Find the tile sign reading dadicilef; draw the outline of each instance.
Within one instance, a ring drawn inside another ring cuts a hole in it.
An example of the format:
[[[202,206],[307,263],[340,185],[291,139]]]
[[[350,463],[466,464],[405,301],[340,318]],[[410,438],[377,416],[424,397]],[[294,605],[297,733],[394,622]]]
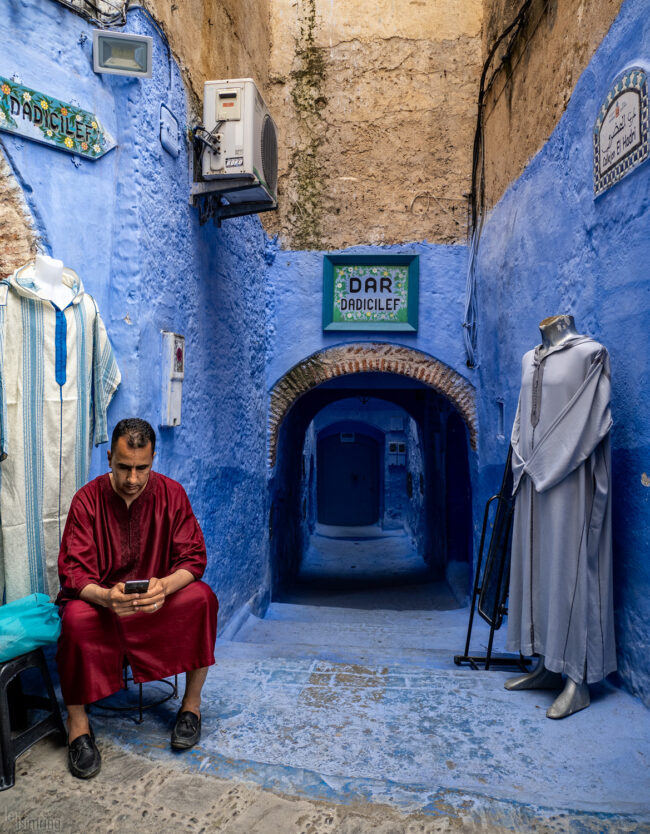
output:
[[[14,80],[0,77],[0,129],[91,160],[97,160],[114,147],[116,143],[94,114],[82,109],[77,105],[63,101],[49,94],[37,91]]]
[[[408,267],[404,265],[390,266],[366,266],[351,265],[334,267],[334,322],[406,322],[408,310]]]

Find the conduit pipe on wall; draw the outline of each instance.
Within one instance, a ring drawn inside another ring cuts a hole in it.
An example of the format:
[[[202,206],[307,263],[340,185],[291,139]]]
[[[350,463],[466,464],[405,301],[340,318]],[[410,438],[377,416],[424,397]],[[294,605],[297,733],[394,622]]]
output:
[[[476,368],[477,321],[478,315],[476,295],[475,267],[477,250],[480,238],[484,208],[484,185],[483,168],[484,164],[483,143],[483,113],[487,74],[491,63],[499,47],[505,38],[516,28],[516,32],[513,36],[502,61],[509,55],[515,42],[525,23],[532,0],[525,0],[519,12],[510,24],[495,41],[484,64],[480,80],[478,101],[477,122],[474,139],[472,167],[472,182],[470,196],[471,214],[470,237],[470,247],[466,288],[465,314],[463,324],[468,368]],[[478,183],[479,165],[481,170],[480,189]]]

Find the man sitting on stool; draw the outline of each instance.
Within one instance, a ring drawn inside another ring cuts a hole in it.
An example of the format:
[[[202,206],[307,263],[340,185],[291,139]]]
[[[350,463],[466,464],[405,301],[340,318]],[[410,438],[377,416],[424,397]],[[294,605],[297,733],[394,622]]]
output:
[[[146,421],[134,418],[120,421],[114,429],[108,459],[112,471],[96,478],[77,491],[70,506],[59,555],[60,595],[62,630],[56,655],[62,690],[68,713],[68,764],[74,777],[89,778],[100,772],[101,760],[84,706],[109,695],[122,687],[123,658],[127,659],[137,684],[186,672],[185,692],[171,737],[173,748],[187,749],[199,742],[201,690],[209,667],[214,661],[218,603],[213,591],[200,580],[207,563],[204,538],[182,485],[152,470],[156,434]],[[124,594],[125,581],[149,579],[146,593]]]

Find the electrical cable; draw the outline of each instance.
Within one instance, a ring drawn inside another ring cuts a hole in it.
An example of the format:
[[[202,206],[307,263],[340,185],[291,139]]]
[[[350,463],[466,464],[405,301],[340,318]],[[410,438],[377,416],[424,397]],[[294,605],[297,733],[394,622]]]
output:
[[[471,196],[471,226],[473,231],[476,226],[478,213],[480,208],[477,181],[479,158],[482,153],[482,117],[485,93],[485,83],[489,67],[500,45],[510,32],[516,27],[518,28],[509,45],[508,50],[510,50],[519,33],[523,27],[527,13],[533,0],[525,0],[516,17],[495,41],[484,64],[481,76],[479,90],[477,120],[473,149],[472,183]]]
[[[546,0],[539,17],[514,64],[510,73],[507,77],[503,87],[496,97],[493,102],[492,109],[483,118],[485,123],[491,115],[513,76],[516,69],[527,50],[529,45],[537,31],[546,12],[550,4],[550,0]],[[489,92],[503,64],[503,62],[494,72],[486,88],[486,93]],[[510,44],[506,53],[509,54],[510,48]]]
[[[435,201],[441,210],[449,215],[457,225],[462,225],[460,220],[453,215],[453,211],[449,211],[441,202],[443,200],[454,203],[458,203],[460,199],[445,197],[438,198],[436,195],[428,191],[422,191],[415,195],[411,202],[408,212],[412,213],[417,200],[421,198],[427,198],[427,206],[424,214],[428,213],[430,205],[431,199]]]
[[[168,60],[169,80],[168,103],[171,98],[173,82],[172,53],[168,38],[165,32],[146,6],[142,3],[135,3],[128,0],[122,0],[119,4],[114,0],[102,0],[102,2],[116,8],[115,14],[109,15],[100,9],[94,0],[82,0],[85,6],[90,6],[97,15],[97,18],[90,14],[73,0],[54,0],[91,23],[103,29],[108,29],[126,26],[128,12],[137,9],[144,13],[153,26],[166,47]]]
[[[525,0],[516,16],[492,45],[484,64],[480,79],[477,114],[477,121],[474,139],[472,162],[472,182],[470,196],[470,237],[463,326],[467,367],[477,368],[476,356],[477,338],[478,304],[476,292],[476,265],[479,242],[483,225],[484,205],[484,182],[483,113],[487,74],[492,61],[500,45],[511,32],[515,31],[507,47],[504,59],[510,52],[526,22],[527,15],[533,0]],[[495,77],[490,78],[490,85]],[[479,167],[481,175],[479,184]]]
[[[103,10],[92,0],[82,0],[84,7],[82,7],[72,0],[54,0],[82,18],[102,29],[109,29],[126,25],[126,0],[122,0],[122,3],[117,3],[112,0],[103,0],[104,4],[115,8],[115,12],[110,14]],[[85,7],[90,7],[96,16],[89,14]]]
[[[214,145],[213,139],[216,139],[218,131],[225,122],[222,120],[217,122],[211,131],[207,132],[203,126],[194,127],[193,134],[194,139],[199,141],[203,144],[197,160],[197,170],[202,164],[202,160],[206,147],[210,148],[213,152],[218,152]],[[216,140],[218,145],[218,140]]]
[[[170,90],[172,83],[172,58],[170,45],[166,33],[145,5],[141,3],[135,3],[127,1],[126,10],[125,14],[133,10],[138,9],[144,13],[156,30],[159,36],[164,43],[167,50],[170,79]]]

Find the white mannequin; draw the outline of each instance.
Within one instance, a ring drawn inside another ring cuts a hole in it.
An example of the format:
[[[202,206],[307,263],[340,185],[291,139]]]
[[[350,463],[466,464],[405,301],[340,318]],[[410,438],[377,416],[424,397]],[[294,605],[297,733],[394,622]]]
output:
[[[51,301],[62,311],[74,299],[74,291],[63,282],[63,262],[45,255],[40,254],[35,257],[33,279],[40,296]]]

